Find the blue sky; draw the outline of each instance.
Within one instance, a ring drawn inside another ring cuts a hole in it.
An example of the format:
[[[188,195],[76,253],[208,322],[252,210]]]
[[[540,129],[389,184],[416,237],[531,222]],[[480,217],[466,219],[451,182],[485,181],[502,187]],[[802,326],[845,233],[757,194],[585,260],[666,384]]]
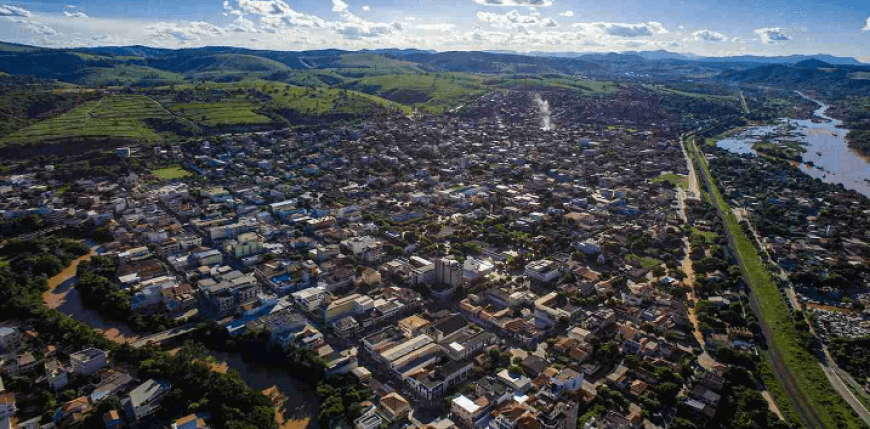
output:
[[[0,40],[54,47],[138,44],[172,48],[211,45],[228,45],[252,48],[293,50],[327,48],[357,49],[390,47],[444,50],[584,51],[666,50],[704,55],[774,55],[826,53],[854,57],[870,63],[870,4],[865,0],[822,2],[815,0],[638,1],[622,0],[592,1],[558,0],[183,0],[89,1],[85,0],[0,2]]]

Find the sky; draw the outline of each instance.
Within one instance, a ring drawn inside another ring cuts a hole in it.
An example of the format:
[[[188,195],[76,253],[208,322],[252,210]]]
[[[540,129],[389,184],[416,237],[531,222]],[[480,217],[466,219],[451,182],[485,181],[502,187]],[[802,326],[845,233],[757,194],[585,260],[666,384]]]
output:
[[[754,55],[825,54],[854,57],[870,64],[870,3],[866,0],[843,0],[832,2],[813,0],[603,0],[211,0],[58,0],[7,2],[0,0],[0,41],[54,47],[145,45],[156,47],[178,48],[216,45],[275,50],[413,48],[442,51],[469,50],[580,52],[610,52],[660,50],[710,56],[750,54]]]

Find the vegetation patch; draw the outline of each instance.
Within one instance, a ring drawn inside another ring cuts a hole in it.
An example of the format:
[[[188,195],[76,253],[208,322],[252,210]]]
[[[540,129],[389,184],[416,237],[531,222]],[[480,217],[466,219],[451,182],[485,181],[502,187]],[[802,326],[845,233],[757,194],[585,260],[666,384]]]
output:
[[[161,180],[168,180],[181,179],[190,176],[192,173],[184,169],[179,166],[174,166],[153,170],[152,169],[151,173],[157,176]]]

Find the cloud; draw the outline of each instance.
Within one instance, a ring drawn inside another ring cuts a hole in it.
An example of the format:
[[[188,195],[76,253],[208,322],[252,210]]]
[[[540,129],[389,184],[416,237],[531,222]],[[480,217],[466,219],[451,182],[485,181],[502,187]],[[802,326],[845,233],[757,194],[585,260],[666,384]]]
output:
[[[477,12],[477,18],[479,22],[485,23],[498,28],[516,28],[517,26],[534,25],[539,23],[539,21],[536,17],[528,15],[522,15],[517,10],[513,10],[505,14],[500,14],[489,12],[485,12],[481,11]]]
[[[0,16],[25,17],[31,17],[32,13],[24,8],[8,5],[0,4]]]
[[[558,14],[561,16],[566,17],[572,17],[574,16],[574,12],[569,10],[570,11],[566,11]]]
[[[199,41],[203,37],[215,37],[224,34],[225,30],[210,23],[198,21],[192,22],[158,22],[150,25],[145,28],[145,33],[161,40],[177,42]]]
[[[371,10],[370,6],[366,5],[364,7],[363,5],[361,9],[364,11],[369,11]]]
[[[726,36],[720,33],[710,30],[705,29],[703,30],[699,30],[692,33],[693,38],[698,41],[717,42],[721,42],[727,40]]]
[[[541,27],[548,28],[555,28],[559,27],[559,24],[553,19],[548,17],[541,20]]]
[[[43,24],[30,21],[25,24],[24,29],[25,31],[35,35],[40,35],[47,36],[56,35],[59,33],[53,28]]]
[[[294,10],[286,3],[282,0],[238,0],[239,9],[246,14],[255,15],[260,16],[259,21],[266,27],[264,30],[272,32],[287,28],[296,27],[323,28],[327,26],[327,22],[319,17],[298,12]]]
[[[572,24],[573,27],[580,28],[582,32],[590,36],[603,35],[628,38],[649,36],[668,32],[661,23],[656,22],[638,23],[619,23],[597,22],[595,23],[578,23]]]
[[[68,4],[63,7],[66,9],[76,9],[77,7],[78,6]]]
[[[73,12],[65,11],[64,10],[63,15],[67,17],[78,18],[88,18],[90,17],[83,12],[79,11]]]
[[[493,6],[530,7],[547,7],[553,4],[551,0],[472,0],[478,4],[488,6]]]
[[[347,10],[348,8],[348,4],[341,0],[332,0],[333,6],[332,11],[335,12],[343,12]]]
[[[447,32],[451,31],[455,29],[455,25],[447,23],[438,23],[434,24],[419,24],[414,27],[421,30],[432,31],[436,31]]]
[[[238,16],[232,23],[227,26],[227,30],[232,32],[243,33],[259,33],[264,31],[258,28],[257,28],[255,23],[249,20],[242,16]]]
[[[863,31],[870,31],[870,16],[868,16],[868,17],[866,20],[865,25],[862,30]]]
[[[368,21],[348,11],[344,11],[342,14],[343,21],[339,22],[331,22],[327,24],[330,27],[334,28],[337,33],[350,40],[355,40],[375,38],[398,33],[404,31],[404,25],[400,22],[385,23]]]
[[[770,45],[771,44],[775,44],[778,42],[791,40],[791,37],[786,34],[783,29],[776,27],[778,28],[760,28],[753,31],[758,34],[762,42],[762,43]]]

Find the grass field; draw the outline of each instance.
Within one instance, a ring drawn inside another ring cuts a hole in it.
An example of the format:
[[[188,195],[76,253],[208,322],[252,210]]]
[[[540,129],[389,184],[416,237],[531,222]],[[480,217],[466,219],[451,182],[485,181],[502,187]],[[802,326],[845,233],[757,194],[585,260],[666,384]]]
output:
[[[656,85],[648,85],[647,88],[654,91],[695,98],[699,98],[723,102],[730,102],[739,103],[739,97],[735,95],[733,96],[728,96],[705,94],[681,91]]]
[[[65,138],[119,138],[149,142],[163,139],[167,135],[162,135],[147,126],[142,120],[149,118],[173,119],[172,115],[155,102],[143,96],[135,95],[111,95],[98,100],[85,103],[63,114],[37,123],[20,130],[0,140],[3,143],[28,143]]]
[[[648,269],[661,264],[663,262],[654,258],[643,256],[639,256],[634,254],[630,254],[626,256],[626,261],[630,261],[629,262],[637,260],[643,268],[647,268]]]
[[[665,182],[665,181],[670,183],[675,187],[679,187],[685,190],[689,189],[688,188],[688,179],[686,176],[673,173],[666,173],[659,176],[651,180],[654,183]]]
[[[94,86],[117,86],[135,84],[155,84],[162,85],[174,83],[182,83],[185,79],[183,75],[166,71],[141,66],[125,64],[120,64],[113,67],[96,67],[83,69],[84,76],[76,81],[81,85]]]
[[[693,234],[697,234],[704,238],[707,243],[709,243],[719,237],[719,235],[711,231],[703,231],[699,230],[695,227],[692,227],[692,232]]]
[[[443,74],[417,74],[368,76],[344,85],[343,87],[382,97],[406,105],[421,108],[434,113],[439,113],[475,98],[481,94],[485,89],[479,80],[464,74],[456,73],[447,73]]]
[[[701,173],[706,176],[711,186],[710,192],[713,201],[720,209],[726,229],[733,239],[735,250],[743,263],[744,273],[761,310],[759,317],[764,319],[773,332],[773,343],[783,358],[786,365],[796,381],[798,388],[824,425],[830,428],[861,428],[866,427],[850,407],[831,386],[815,357],[798,343],[796,330],[788,308],[770,274],[766,269],[751,240],[746,236],[726,201],[716,187],[706,159],[692,146],[692,151],[701,167]],[[774,396],[778,403],[788,401],[788,398]]]
[[[157,176],[161,180],[168,180],[181,179],[193,174],[177,165],[150,171],[151,173]]]

